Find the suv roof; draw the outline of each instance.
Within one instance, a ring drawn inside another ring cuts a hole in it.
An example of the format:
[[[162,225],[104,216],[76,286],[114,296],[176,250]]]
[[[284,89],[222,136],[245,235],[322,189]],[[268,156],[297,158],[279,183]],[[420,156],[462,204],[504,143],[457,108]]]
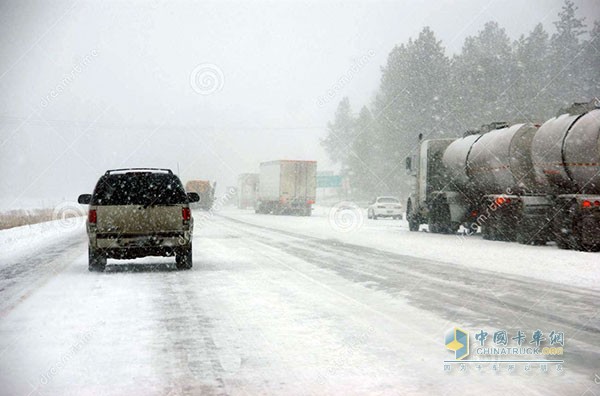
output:
[[[158,172],[172,174],[174,173],[169,169],[163,168],[118,168],[120,169],[107,170],[105,174],[106,175],[114,174],[115,173],[122,173],[143,172]]]
[[[135,168],[122,170],[108,171],[100,178],[94,190],[91,205],[142,205],[146,206],[163,205],[175,205],[188,203],[188,197],[179,178],[171,172],[160,171],[156,172],[152,169]]]

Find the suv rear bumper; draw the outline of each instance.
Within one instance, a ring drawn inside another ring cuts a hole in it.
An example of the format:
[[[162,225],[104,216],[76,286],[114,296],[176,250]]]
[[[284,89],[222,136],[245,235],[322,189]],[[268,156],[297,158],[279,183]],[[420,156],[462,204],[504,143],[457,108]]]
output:
[[[96,251],[100,252],[108,258],[119,259],[131,259],[152,256],[175,256],[177,252],[185,250],[189,245],[185,245],[180,247],[160,247],[162,246],[151,247],[117,248],[99,249]]]
[[[177,231],[173,232],[164,232],[149,234],[122,234],[104,233],[90,234],[90,246],[96,249],[104,251],[108,257],[119,258],[130,258],[147,256],[151,255],[170,256],[177,250],[187,246],[191,243],[192,235],[192,231]]]

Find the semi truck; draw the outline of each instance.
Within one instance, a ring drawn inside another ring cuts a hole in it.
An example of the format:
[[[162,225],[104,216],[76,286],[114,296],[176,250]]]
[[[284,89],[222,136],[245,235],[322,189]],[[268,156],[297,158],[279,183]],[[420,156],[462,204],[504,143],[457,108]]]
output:
[[[258,195],[255,209],[256,213],[269,214],[290,214],[306,216],[310,216],[316,197],[316,177],[317,161],[283,160],[275,160],[277,161],[264,162],[260,164]]]
[[[407,200],[406,213],[410,231],[418,231],[421,224],[427,224],[431,233],[456,233],[462,224],[466,233],[473,233],[480,229],[484,239],[514,241],[526,244],[544,244],[549,241],[555,241],[559,248],[592,251],[600,251],[600,111],[597,100],[590,103],[577,103],[541,125],[530,123],[510,125],[503,123],[490,124],[456,139],[434,139],[421,141],[418,156],[406,158],[406,168],[416,179],[415,188]]]
[[[184,187],[187,192],[194,192],[198,194],[200,198],[196,206],[200,207],[202,209],[207,211],[211,209],[214,202],[214,197],[216,185],[216,181],[211,185],[210,181],[206,180],[189,180]]]
[[[237,188],[238,196],[238,208],[242,209],[253,208],[255,207],[258,187],[259,175],[255,173],[243,173],[238,176],[238,184]]]

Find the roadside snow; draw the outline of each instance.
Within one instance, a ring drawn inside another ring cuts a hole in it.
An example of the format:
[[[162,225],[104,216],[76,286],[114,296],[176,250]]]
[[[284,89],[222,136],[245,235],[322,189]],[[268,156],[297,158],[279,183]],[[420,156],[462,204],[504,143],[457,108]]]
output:
[[[7,258],[17,255],[37,250],[56,243],[61,240],[65,240],[74,236],[81,235],[85,232],[85,217],[75,217],[71,218],[58,220],[0,230],[0,267],[4,264]]]
[[[334,239],[347,243],[374,248],[398,254],[428,259],[460,265],[465,269],[480,269],[522,277],[528,277],[571,286],[600,290],[600,254],[558,249],[555,245],[541,246],[527,246],[512,242],[488,241],[482,239],[480,235],[468,236],[430,234],[426,232],[410,232],[406,221],[390,220],[369,220],[364,209],[333,212],[331,208],[316,206],[311,217],[279,216],[255,214],[254,211],[225,208],[217,214],[253,224],[324,239]]]

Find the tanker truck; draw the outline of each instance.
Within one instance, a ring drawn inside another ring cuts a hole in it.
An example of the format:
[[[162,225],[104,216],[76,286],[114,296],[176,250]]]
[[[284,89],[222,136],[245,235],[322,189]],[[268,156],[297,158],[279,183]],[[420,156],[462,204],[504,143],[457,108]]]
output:
[[[422,223],[428,224],[429,231],[435,233],[456,233],[462,224],[468,234],[480,229],[485,239],[513,241],[528,244],[543,244],[553,240],[562,249],[600,250],[600,111],[596,102],[588,104],[576,104],[562,114],[549,120],[542,125],[527,123],[512,125],[496,123],[466,133],[462,138],[425,140],[421,142],[418,158],[406,158],[406,169],[416,177],[416,185],[407,202],[407,217],[410,231],[417,231]]]
[[[216,185],[216,181],[211,185],[210,181],[204,180],[189,180],[184,187],[187,192],[194,192],[199,195],[200,199],[196,205],[202,209],[207,211],[211,209],[214,202],[214,197]]]

